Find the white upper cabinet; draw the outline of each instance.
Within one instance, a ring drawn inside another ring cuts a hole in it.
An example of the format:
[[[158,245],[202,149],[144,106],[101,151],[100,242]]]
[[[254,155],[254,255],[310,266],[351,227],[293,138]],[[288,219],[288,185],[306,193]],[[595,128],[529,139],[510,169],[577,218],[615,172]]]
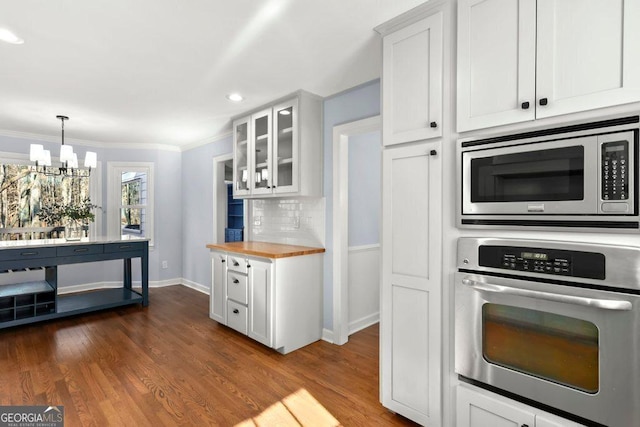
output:
[[[320,98],[300,90],[294,97],[259,110],[234,121],[234,198],[257,198],[279,196],[322,196],[322,149],[321,130],[322,104]]]
[[[640,100],[640,1],[634,0],[537,0],[537,80],[536,117],[540,118],[632,102]],[[547,101],[543,106],[545,97]]]
[[[385,36],[383,40],[383,72],[382,76],[383,96],[383,145],[390,145],[442,136],[442,71],[443,67],[442,12],[439,12]]]
[[[275,193],[294,193],[298,191],[299,187],[299,162],[293,160],[299,158],[298,129],[298,100],[295,99],[273,107],[273,127],[274,131],[273,140],[273,149],[274,157],[273,162],[274,172],[272,176],[272,185]]]
[[[268,194],[272,192],[272,137],[272,110],[270,108],[251,115],[252,134],[251,143],[249,147],[251,151],[250,155],[252,159],[252,170],[250,177],[249,185],[253,195]]]
[[[535,119],[535,27],[536,9],[535,0],[461,0],[459,3],[458,54],[457,130],[462,131]]]
[[[233,122],[233,128],[233,164],[234,186],[233,188],[234,196],[246,196],[250,194],[249,179],[250,166],[249,165],[249,144],[250,137],[249,133],[250,129],[249,125],[251,118],[246,117]]]
[[[457,126],[458,132],[526,121],[633,102],[640,100],[640,29],[631,22],[640,20],[640,1],[634,0],[459,0],[458,23]]]

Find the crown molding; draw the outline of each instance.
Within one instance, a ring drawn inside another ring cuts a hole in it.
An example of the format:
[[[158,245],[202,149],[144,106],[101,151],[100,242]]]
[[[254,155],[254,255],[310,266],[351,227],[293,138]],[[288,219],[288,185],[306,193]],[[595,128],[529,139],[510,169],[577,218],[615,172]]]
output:
[[[232,130],[227,132],[221,133],[205,139],[184,145],[180,146],[179,148],[181,152],[189,151],[189,150],[220,141],[225,138],[231,137],[233,134]]]
[[[65,141],[71,145],[108,149],[132,149],[155,150],[178,152],[182,151],[180,146],[166,144],[144,143],[129,143],[123,142],[111,143],[96,141],[85,140],[69,138],[65,138]],[[49,142],[56,143],[60,143],[60,136],[54,136],[6,130],[0,129],[0,136],[1,136]]]
[[[434,12],[438,10],[442,10],[446,7],[450,7],[453,2],[452,0],[430,0],[407,11],[375,27],[374,31],[384,37],[389,34],[423,19],[429,16]]]

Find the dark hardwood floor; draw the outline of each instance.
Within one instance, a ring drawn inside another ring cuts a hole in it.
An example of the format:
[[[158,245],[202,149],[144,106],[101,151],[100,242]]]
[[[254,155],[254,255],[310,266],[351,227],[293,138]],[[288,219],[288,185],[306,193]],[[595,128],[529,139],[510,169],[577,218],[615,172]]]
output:
[[[387,411],[379,402],[378,325],[373,326],[351,336],[347,345],[337,346],[320,341],[284,356],[208,318],[208,296],[182,286],[151,289],[149,308],[134,306],[14,328],[0,331],[0,405],[64,405],[66,426],[158,426],[249,425],[370,426],[415,425],[411,421]]]

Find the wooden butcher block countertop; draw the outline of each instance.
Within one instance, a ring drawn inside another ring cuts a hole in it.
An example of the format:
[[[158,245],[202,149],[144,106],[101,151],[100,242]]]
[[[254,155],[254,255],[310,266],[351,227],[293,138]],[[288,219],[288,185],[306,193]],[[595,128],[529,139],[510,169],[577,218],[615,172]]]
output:
[[[262,257],[271,258],[280,258],[313,254],[326,252],[324,248],[320,248],[303,246],[291,245],[263,242],[227,242],[229,243],[208,244],[206,248]]]

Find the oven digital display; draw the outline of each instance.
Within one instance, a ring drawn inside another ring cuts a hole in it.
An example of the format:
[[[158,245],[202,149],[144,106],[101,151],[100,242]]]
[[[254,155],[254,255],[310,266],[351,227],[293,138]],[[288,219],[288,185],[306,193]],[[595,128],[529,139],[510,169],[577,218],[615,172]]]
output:
[[[531,260],[544,260],[544,261],[548,260],[548,254],[544,253],[526,252],[521,252],[521,258]]]

